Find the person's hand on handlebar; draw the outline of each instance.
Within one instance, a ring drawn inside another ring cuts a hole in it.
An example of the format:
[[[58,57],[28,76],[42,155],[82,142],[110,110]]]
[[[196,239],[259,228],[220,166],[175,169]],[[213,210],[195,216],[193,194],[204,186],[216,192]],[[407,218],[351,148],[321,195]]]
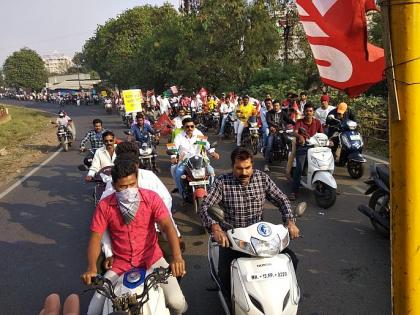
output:
[[[297,135],[299,143],[302,145],[306,144],[305,143],[305,139],[304,136],[300,135]]]
[[[221,228],[218,224],[214,224],[213,226],[212,224],[212,230],[213,236],[216,241],[220,246],[224,247],[228,247],[230,246],[228,238],[226,234]]]
[[[92,282],[92,278],[96,277],[98,274],[96,269],[94,270],[89,270],[85,272],[85,273],[81,275],[82,280],[86,285],[90,285]]]
[[[86,182],[91,182],[93,179],[93,177],[91,176],[86,176],[85,179]]]
[[[171,269],[173,277],[181,277],[185,276],[186,272],[185,266],[185,262],[181,255],[177,255],[179,256],[174,256],[170,264]]]
[[[85,152],[86,150],[86,148],[84,147],[80,147],[79,151],[81,152]]]
[[[218,160],[220,157],[218,153],[217,152],[213,152],[212,154],[211,152],[211,157],[215,159],[216,160]]]

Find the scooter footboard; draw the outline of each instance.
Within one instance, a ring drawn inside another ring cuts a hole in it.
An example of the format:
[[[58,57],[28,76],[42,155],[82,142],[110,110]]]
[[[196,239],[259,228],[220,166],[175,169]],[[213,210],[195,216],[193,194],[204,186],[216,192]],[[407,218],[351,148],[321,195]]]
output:
[[[233,299],[235,303],[235,314],[263,314],[267,315],[274,314],[285,314],[289,315],[296,314],[300,297],[300,292],[292,262],[290,257],[285,254],[279,254],[269,258],[239,258],[232,263],[231,270],[231,280]]]
[[[320,181],[331,187],[335,189],[337,189],[337,184],[333,176],[330,172],[324,171],[319,171],[315,173],[312,180],[312,186],[316,181]]]

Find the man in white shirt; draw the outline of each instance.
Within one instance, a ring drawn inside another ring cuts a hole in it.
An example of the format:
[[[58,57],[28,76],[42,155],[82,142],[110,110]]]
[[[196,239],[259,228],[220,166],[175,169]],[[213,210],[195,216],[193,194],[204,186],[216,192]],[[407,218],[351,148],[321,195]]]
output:
[[[233,103],[228,100],[223,96],[221,102],[220,106],[219,111],[222,116],[222,118],[220,130],[218,135],[220,136],[218,137],[223,137],[226,123],[227,119],[229,115],[230,114],[234,112],[236,107],[234,103]]]
[[[50,122],[58,126],[65,126],[70,133],[71,135],[71,141],[76,138],[76,133],[74,125],[72,120],[70,116],[67,115],[64,111],[60,110],[58,116],[60,116],[56,119],[55,123],[52,121]]]
[[[85,178],[86,181],[92,181],[94,176],[97,172],[103,168],[108,166],[112,166],[116,157],[115,148],[116,147],[115,140],[115,136],[113,132],[109,131],[105,131],[102,135],[103,143],[104,141],[104,146],[96,150],[95,154],[92,161],[92,164],[86,177]]]
[[[299,111],[302,113],[304,113],[304,106],[306,105],[307,101],[307,93],[306,91],[302,91],[301,93],[300,91],[299,107]]]
[[[185,118],[183,121],[183,125],[184,131],[176,136],[174,142],[175,147],[178,153],[178,159],[176,155],[171,155],[171,160],[172,164],[178,163],[175,172],[175,181],[178,191],[182,195],[182,191],[183,189],[182,184],[181,177],[184,173],[185,169],[185,159],[193,155],[207,152],[212,158],[218,159],[219,155],[211,148],[209,143],[200,130],[196,129],[194,122],[192,118]],[[210,176],[210,184],[212,178],[215,174],[214,169],[208,162],[207,166],[207,171]],[[205,145],[198,144],[197,142],[205,142]]]
[[[336,107],[329,105],[329,96],[327,95],[322,95],[321,98],[321,107],[317,108],[315,112],[315,118],[319,119],[321,121],[321,125],[324,127],[326,123],[326,119],[330,111],[332,111]]]

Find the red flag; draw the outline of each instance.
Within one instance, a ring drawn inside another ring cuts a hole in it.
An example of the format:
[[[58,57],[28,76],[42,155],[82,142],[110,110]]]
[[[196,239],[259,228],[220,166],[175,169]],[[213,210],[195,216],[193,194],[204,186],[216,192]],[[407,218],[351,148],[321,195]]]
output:
[[[364,92],[371,86],[384,79],[383,74],[385,66],[384,50],[380,48],[367,43],[366,11],[376,9],[374,0],[296,0],[297,8],[310,45],[315,58],[322,81],[326,84],[346,92],[349,96],[354,97]]]
[[[172,123],[170,119],[166,113],[165,113],[159,117],[159,118],[155,123],[153,127],[156,130],[160,130],[160,134],[163,136],[165,136],[171,133],[173,124]]]

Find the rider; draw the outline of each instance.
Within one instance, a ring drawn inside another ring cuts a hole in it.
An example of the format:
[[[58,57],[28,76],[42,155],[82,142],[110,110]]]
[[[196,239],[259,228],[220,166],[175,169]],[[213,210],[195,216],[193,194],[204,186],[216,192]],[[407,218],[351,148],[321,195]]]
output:
[[[115,283],[120,275],[135,267],[151,269],[159,267],[169,267],[157,242],[157,234],[153,223],[157,223],[168,238],[172,254],[172,261],[170,265],[173,277],[169,277],[166,283],[160,284],[164,292],[166,303],[173,314],[183,314],[187,308],[187,304],[177,281],[175,277],[184,276],[186,273],[178,238],[173,223],[161,198],[154,192],[146,189],[138,188],[138,172],[137,165],[132,161],[121,161],[112,168],[112,179],[116,192],[100,201],[95,210],[90,228],[91,235],[88,247],[88,265],[87,270],[82,276],[83,281],[89,285],[92,277],[97,275],[96,263],[101,250],[100,246],[103,233],[108,230],[111,236],[114,258],[112,268],[105,273],[105,277]],[[95,293],[89,306],[88,314],[101,314],[105,298],[99,293]]]
[[[227,119],[228,119],[228,116],[234,111],[236,106],[235,105],[234,103],[225,98],[224,94],[221,99],[219,110],[220,114],[222,115],[220,131],[219,132],[219,137],[223,137]]]
[[[171,135],[171,141],[173,141],[177,135],[183,131],[183,128],[182,121],[184,118],[191,117],[190,115],[186,115],[186,111],[182,106],[178,111],[178,116],[173,119],[172,122],[174,126],[174,128]]]
[[[60,110],[58,114],[58,116],[54,124],[58,126],[62,126],[66,127],[71,136],[71,140],[75,139],[75,132],[73,126],[71,117],[66,114],[63,110]],[[71,142],[68,143],[71,144]]]
[[[151,135],[155,135],[157,137],[158,132],[153,129],[150,124],[145,124],[145,120],[143,114],[139,113],[136,116],[136,124],[133,124],[131,128],[131,132],[133,135],[136,141],[138,141],[141,147],[142,144],[148,142],[151,136]],[[153,156],[151,160],[152,160],[152,167],[154,171],[157,171],[155,155],[156,151],[154,144],[153,145],[153,153],[152,151]]]
[[[334,133],[340,129],[340,125],[348,120],[356,121],[356,118],[354,114],[348,107],[347,103],[341,102],[334,110],[330,111],[326,119],[326,124],[328,128],[328,132],[327,134],[334,144],[332,148],[332,152],[334,156],[338,147],[339,141],[338,137],[333,137]],[[329,117],[331,114],[334,118]]]
[[[266,98],[263,103],[264,103],[261,110],[261,116],[260,114],[262,126],[261,130],[263,137],[262,149],[261,153],[265,147],[266,146],[269,133],[269,128],[267,120],[267,113],[273,109],[273,103],[271,98]]]
[[[104,146],[96,150],[88,173],[84,180],[88,181],[92,181],[94,176],[97,172],[103,168],[108,166],[112,166],[116,157],[115,150],[116,145],[115,142],[115,134],[111,131],[105,131],[102,135]]]
[[[103,146],[103,143],[102,134],[104,131],[102,124],[102,121],[99,119],[94,119],[92,123],[94,128],[86,133],[85,137],[81,140],[80,149],[81,152],[84,152],[86,149],[85,145],[87,141],[89,141],[91,145],[92,150],[96,150]]]
[[[293,176],[293,181],[292,192],[288,199],[295,200],[298,191],[300,186],[300,181],[303,169],[307,156],[307,151],[308,149],[305,145],[306,140],[313,136],[317,133],[322,133],[323,129],[320,121],[314,117],[314,107],[312,103],[307,103],[304,108],[304,118],[298,120],[295,125],[294,131],[296,138],[296,167]]]
[[[282,214],[283,220],[288,229],[292,239],[299,237],[299,230],[296,226],[290,203],[286,196],[275,184],[268,175],[258,170],[253,170],[253,155],[247,150],[243,148],[237,148],[231,153],[232,173],[225,174],[218,177],[215,181],[201,207],[200,215],[204,226],[210,231],[214,238],[221,246],[219,250],[219,260],[218,265],[219,275],[222,285],[222,291],[227,298],[230,299],[230,270],[231,262],[235,259],[246,255],[230,249],[229,241],[226,234],[226,230],[233,228],[242,228],[247,227],[262,220],[264,207],[266,200],[268,200],[278,207]],[[220,225],[208,215],[208,209],[215,205],[220,205],[224,208],[226,225],[222,223]],[[296,269],[298,260],[294,253],[289,249],[285,249],[284,252],[288,253],[291,258]]]
[[[270,160],[272,148],[273,148],[275,138],[275,134],[282,129],[286,129],[288,123],[289,124],[293,125],[296,123],[291,119],[290,119],[286,111],[281,109],[281,105],[279,100],[275,100],[273,104],[273,109],[269,112],[268,112],[266,117],[269,128],[270,133],[268,137],[264,155],[265,161],[264,171],[270,171],[268,164]],[[288,139],[285,137],[281,140],[285,141]]]
[[[178,191],[182,197],[183,189],[182,184],[181,177],[184,173],[186,165],[185,166],[184,158],[185,158],[192,154],[200,154],[203,148],[209,153],[209,155],[215,159],[219,159],[219,154],[210,149],[210,145],[206,139],[205,142],[205,146],[196,143],[201,140],[200,138],[204,137],[201,131],[195,128],[195,124],[192,118],[185,118],[183,121],[183,125],[184,131],[176,136],[174,142],[175,147],[178,152],[178,159],[176,155],[171,155],[171,163],[174,164],[178,163],[175,172],[175,181]],[[214,168],[207,162],[207,170],[211,180],[215,175]]]
[[[237,135],[236,143],[237,141],[237,146],[240,147],[242,143],[242,136],[243,130],[247,124],[250,117],[255,115],[255,109],[253,104],[249,102],[249,95],[248,97],[247,95],[242,98],[243,104],[240,105],[237,110],[237,115],[239,119],[239,121],[237,127]]]
[[[321,106],[315,110],[315,118],[319,119],[320,120],[323,127],[325,130],[326,121],[327,117],[331,111],[335,109],[335,107],[330,105],[329,104],[330,99],[328,95],[322,95],[321,98]]]

